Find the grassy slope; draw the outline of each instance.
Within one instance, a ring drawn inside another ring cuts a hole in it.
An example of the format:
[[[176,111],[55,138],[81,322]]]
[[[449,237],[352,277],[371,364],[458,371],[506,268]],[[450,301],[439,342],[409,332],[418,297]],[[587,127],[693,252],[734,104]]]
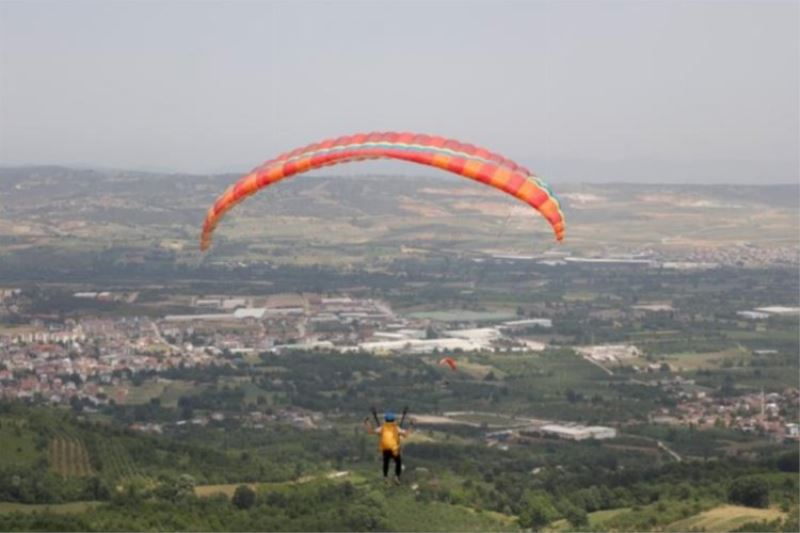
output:
[[[336,477],[334,473],[325,474],[324,477],[338,481],[349,481],[363,490],[371,491],[375,498],[384,503],[388,520],[394,530],[405,531],[508,531],[517,530],[516,518],[493,512],[478,512],[465,506],[436,502],[418,502],[414,493],[407,487],[384,486],[382,482],[366,479],[357,472],[351,472],[346,475]],[[222,485],[202,485],[195,487],[195,494],[202,497],[207,497],[217,494],[223,494],[231,498],[239,484],[226,484]],[[246,484],[259,492],[284,489],[293,484],[311,482],[324,476],[307,476],[293,482]]]
[[[784,517],[785,513],[773,508],[767,509],[761,509],[730,505],[721,505],[663,526],[656,526],[660,530],[679,532],[688,531],[717,531],[722,532],[731,531],[749,522],[755,522],[764,520],[769,521]],[[610,531],[619,530],[619,525],[626,523],[625,515],[636,512],[628,508],[619,508],[588,513],[589,530],[596,531]],[[551,523],[547,530],[554,532],[569,531],[573,529],[564,518]],[[622,530],[629,529],[622,526]]]
[[[591,530],[598,530],[602,529],[603,524],[616,516],[629,511],[631,508],[625,508],[611,509],[598,511],[588,514],[589,525]],[[571,531],[572,527],[566,519],[560,519],[550,524],[546,531],[560,532],[563,531]]]
[[[0,502],[0,514],[16,512],[26,513],[41,512],[49,512],[59,514],[65,514],[80,513],[91,509],[101,504],[101,502],[87,501],[81,501],[58,504],[27,504],[7,502]]]
[[[3,417],[0,420],[0,467],[7,466],[19,467],[24,466],[31,466],[42,454],[35,448],[35,435],[27,426],[25,422],[20,420]]]
[[[387,518],[394,529],[401,531],[512,531],[518,529],[514,518],[494,512],[478,512],[467,507],[439,502],[417,502],[413,493],[401,487],[394,490],[386,490],[387,510]]]
[[[666,531],[685,531],[694,530],[717,531],[730,531],[740,527],[746,523],[765,520],[770,521],[784,517],[785,513],[773,508],[763,509],[729,505],[723,505],[671,524],[666,527]]]

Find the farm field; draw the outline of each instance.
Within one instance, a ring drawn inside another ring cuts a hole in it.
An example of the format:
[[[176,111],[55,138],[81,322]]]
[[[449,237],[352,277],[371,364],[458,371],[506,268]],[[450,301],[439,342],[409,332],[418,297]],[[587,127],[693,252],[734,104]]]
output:
[[[261,488],[262,484],[258,483],[232,483],[230,484],[222,484],[200,485],[194,487],[194,492],[197,497],[209,497],[221,494],[229,498],[232,498],[237,487],[241,485],[247,486],[257,492]]]
[[[249,487],[257,492],[282,489],[294,485],[309,483],[318,480],[325,479],[339,481],[348,481],[354,484],[359,484],[364,482],[364,478],[357,473],[346,471],[340,472],[330,472],[326,474],[303,476],[293,481],[279,482],[243,483],[214,484],[198,485],[194,487],[195,495],[199,497],[210,497],[219,494],[223,494],[229,498],[233,497],[237,487],[244,485]]]
[[[621,508],[597,511],[587,514],[590,529],[601,529],[604,523],[623,513],[630,511],[630,508]],[[551,532],[562,532],[571,531],[572,528],[566,519],[560,519],[550,524],[545,530]]]
[[[515,531],[519,529],[515,518],[495,512],[487,511],[480,511],[464,506],[439,502],[430,502],[422,504],[415,501],[413,492],[404,487],[389,487],[380,496],[387,504],[387,519],[397,531]]]
[[[665,530],[677,532],[688,531],[716,531],[725,532],[734,530],[749,522],[771,521],[785,517],[786,514],[774,508],[762,509],[730,505],[724,505],[703,512],[683,520],[668,525]]]
[[[100,443],[99,450],[104,473],[115,479],[120,480],[129,479],[140,475],[139,470],[131,459],[127,450],[118,441],[105,441]]]
[[[190,382],[178,380],[168,380],[163,379],[155,381],[149,381],[137,386],[133,386],[127,387],[127,393],[122,403],[126,405],[140,405],[145,404],[155,398],[160,398],[161,404],[167,407],[176,407],[180,397],[191,392],[197,392],[197,387]]]
[[[468,359],[457,359],[457,370],[474,379],[484,379],[491,374],[493,375],[495,379],[503,379],[506,374],[496,367],[482,364],[471,361]],[[434,364],[439,364],[437,359]]]
[[[89,460],[89,454],[83,441],[78,438],[64,434],[59,434],[51,440],[49,447],[49,459],[52,470],[63,477],[77,476],[79,477],[91,475],[93,473]]]
[[[663,356],[666,361],[671,365],[681,370],[693,370],[721,368],[726,362],[731,363],[741,361],[748,361],[751,357],[750,352],[740,347],[735,347],[723,351],[708,353],[701,353],[691,352],[671,354]]]
[[[69,503],[53,504],[28,504],[9,502],[0,502],[0,514],[9,513],[37,513],[46,512],[58,514],[64,514],[81,513],[94,508],[102,504],[102,502],[92,501],[78,501]]]

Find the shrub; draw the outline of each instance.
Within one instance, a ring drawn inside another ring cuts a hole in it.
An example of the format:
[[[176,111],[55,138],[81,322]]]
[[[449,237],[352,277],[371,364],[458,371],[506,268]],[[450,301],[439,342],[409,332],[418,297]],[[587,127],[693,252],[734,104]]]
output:
[[[249,509],[255,504],[256,496],[255,492],[248,485],[240,485],[236,488],[231,502],[239,509]]]
[[[738,504],[750,507],[765,508],[769,506],[769,487],[765,481],[755,478],[737,478],[730,486],[728,492],[728,500],[732,503]]]

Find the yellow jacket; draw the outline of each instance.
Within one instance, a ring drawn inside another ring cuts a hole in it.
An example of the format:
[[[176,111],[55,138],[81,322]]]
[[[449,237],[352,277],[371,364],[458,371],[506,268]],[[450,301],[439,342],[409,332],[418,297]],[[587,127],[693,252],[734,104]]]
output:
[[[384,422],[377,431],[380,437],[379,442],[379,450],[382,452],[387,451],[391,451],[393,456],[397,456],[400,451],[400,440],[402,431],[396,422]]]

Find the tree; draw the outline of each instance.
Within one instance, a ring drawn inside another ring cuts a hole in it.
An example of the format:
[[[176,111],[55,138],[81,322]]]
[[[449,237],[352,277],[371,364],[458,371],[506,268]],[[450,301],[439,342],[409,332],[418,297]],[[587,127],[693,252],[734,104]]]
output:
[[[570,388],[566,390],[565,395],[566,399],[571,403],[581,402],[584,398],[582,393],[577,392]]]
[[[588,515],[584,509],[574,505],[570,505],[565,511],[564,514],[566,518],[572,527],[576,529],[588,525]]]
[[[519,518],[519,522],[522,527],[538,530],[544,527],[556,518],[558,514],[549,496],[544,491],[537,491],[535,492],[528,492],[524,497],[524,503]]]
[[[242,510],[252,508],[256,500],[256,495],[252,488],[246,485],[239,485],[235,490],[232,500],[232,502],[237,508]]]
[[[800,463],[798,454],[796,450],[795,451],[789,452],[780,456],[777,461],[777,466],[779,470],[783,472],[796,473],[800,470]]]
[[[749,477],[735,479],[730,486],[728,492],[728,500],[732,503],[738,504],[750,507],[765,508],[769,506],[769,488],[766,482],[761,479]]]

